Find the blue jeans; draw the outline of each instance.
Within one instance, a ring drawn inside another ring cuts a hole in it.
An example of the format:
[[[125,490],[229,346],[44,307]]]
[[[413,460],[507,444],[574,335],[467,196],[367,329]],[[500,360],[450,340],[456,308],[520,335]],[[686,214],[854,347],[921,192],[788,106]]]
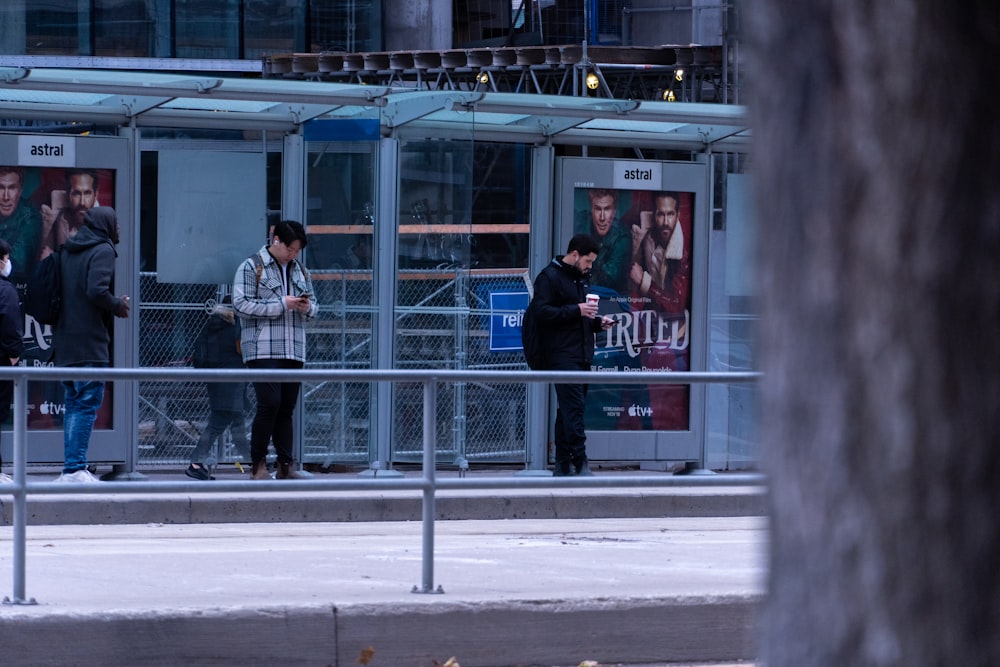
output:
[[[97,412],[103,401],[105,383],[101,381],[63,381],[65,396],[64,429],[64,465],[63,472],[68,474],[87,468],[87,451]]]

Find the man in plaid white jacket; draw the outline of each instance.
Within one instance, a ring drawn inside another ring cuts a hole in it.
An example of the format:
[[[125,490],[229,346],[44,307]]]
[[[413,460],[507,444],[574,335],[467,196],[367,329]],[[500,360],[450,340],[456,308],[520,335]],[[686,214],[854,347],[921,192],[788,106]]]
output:
[[[307,243],[304,227],[296,221],[286,220],[275,224],[272,240],[240,265],[234,278],[232,303],[234,310],[241,320],[243,360],[248,368],[275,369],[298,369],[303,367],[306,359],[306,322],[315,317],[318,311],[309,274],[296,258]],[[269,442],[273,442],[277,457],[276,478],[281,479],[298,479],[304,476],[293,468],[293,414],[300,388],[298,382],[254,382],[257,406],[251,432],[252,480],[271,479],[265,463]]]

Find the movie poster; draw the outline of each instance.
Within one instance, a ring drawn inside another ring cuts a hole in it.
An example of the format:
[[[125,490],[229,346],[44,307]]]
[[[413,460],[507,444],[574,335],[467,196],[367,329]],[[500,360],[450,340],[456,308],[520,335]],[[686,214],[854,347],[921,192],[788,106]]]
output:
[[[593,372],[625,372],[644,371],[677,372],[690,370],[691,289],[692,277],[692,224],[695,201],[694,192],[637,190],[575,187],[573,194],[574,233],[590,233],[602,245],[591,274],[591,291],[601,296],[600,314],[613,317],[617,323],[609,330],[597,335]],[[589,387],[586,415],[587,430],[689,430],[690,385],[593,385]]]
[[[76,233],[83,224],[83,217],[87,210],[99,205],[114,206],[114,170],[77,168],[0,166],[0,236],[10,244],[12,267],[8,279],[13,283],[22,299],[28,278],[41,260],[58,248]],[[34,382],[29,384],[28,407],[28,426],[32,429],[61,429],[64,404],[62,385],[58,382]],[[38,366],[51,365],[52,332],[50,325],[42,325],[29,316],[24,315],[24,353],[17,364],[24,366]],[[104,401],[98,412],[95,429],[111,429],[113,386],[109,383],[105,387]]]

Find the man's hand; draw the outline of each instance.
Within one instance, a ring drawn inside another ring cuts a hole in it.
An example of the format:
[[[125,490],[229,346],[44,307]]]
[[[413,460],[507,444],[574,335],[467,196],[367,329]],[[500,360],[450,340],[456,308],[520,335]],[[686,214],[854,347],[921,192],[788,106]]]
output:
[[[632,235],[632,262],[638,262],[640,257],[640,249],[642,244],[646,238],[648,233],[648,229],[644,229],[637,225],[632,225],[631,229]]]
[[[601,321],[601,326],[603,330],[610,329],[613,325],[615,321],[613,318],[606,316],[602,316]]]
[[[53,208],[43,203],[40,207],[42,222],[42,236],[47,238],[59,213],[58,209]]]
[[[292,296],[288,295],[283,298],[284,305],[286,309],[296,311],[304,314],[309,312],[310,304],[310,299],[307,297]]]
[[[123,318],[127,318],[130,313],[130,298],[126,295],[121,295],[119,305],[114,313],[116,317]]]
[[[583,317],[589,318],[593,318],[597,316],[598,310],[599,307],[597,303],[591,303],[585,302],[578,304]]]

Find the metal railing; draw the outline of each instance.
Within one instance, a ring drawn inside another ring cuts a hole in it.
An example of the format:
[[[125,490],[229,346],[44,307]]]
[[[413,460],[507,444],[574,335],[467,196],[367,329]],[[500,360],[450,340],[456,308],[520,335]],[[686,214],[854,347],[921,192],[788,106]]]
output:
[[[130,493],[203,493],[236,492],[413,490],[422,492],[422,584],[413,588],[414,593],[444,592],[434,586],[435,491],[463,489],[604,487],[629,488],[680,486],[722,486],[763,483],[763,475],[748,473],[720,476],[675,476],[671,475],[612,477],[608,476],[552,478],[548,476],[436,479],[437,392],[439,384],[488,381],[494,383],[681,384],[711,383],[724,384],[757,382],[759,372],[603,373],[552,371],[506,371],[307,369],[289,370],[40,367],[0,368],[0,380],[14,381],[13,430],[13,484],[0,484],[0,495],[13,495],[13,597],[4,598],[3,604],[37,604],[25,595],[27,498],[29,494],[52,495]],[[27,393],[29,381],[80,380],[139,381],[152,379],[171,382],[228,382],[239,381],[306,382],[313,381],[418,383],[423,385],[423,465],[421,478],[390,477],[347,480],[277,480],[265,484],[249,481],[186,482],[110,481],[98,485],[27,481]]]

